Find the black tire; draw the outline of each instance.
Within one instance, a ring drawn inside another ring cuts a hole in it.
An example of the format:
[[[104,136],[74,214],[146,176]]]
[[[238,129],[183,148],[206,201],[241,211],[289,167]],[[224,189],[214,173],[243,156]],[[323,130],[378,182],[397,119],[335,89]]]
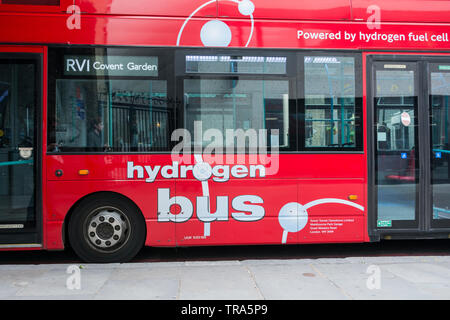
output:
[[[139,210],[135,206],[125,199],[117,196],[101,196],[97,197],[88,198],[80,203],[74,211],[69,221],[68,230],[69,239],[71,246],[79,257],[85,262],[94,263],[103,263],[126,262],[132,259],[139,251],[143,246],[145,240],[146,232],[145,220]]]

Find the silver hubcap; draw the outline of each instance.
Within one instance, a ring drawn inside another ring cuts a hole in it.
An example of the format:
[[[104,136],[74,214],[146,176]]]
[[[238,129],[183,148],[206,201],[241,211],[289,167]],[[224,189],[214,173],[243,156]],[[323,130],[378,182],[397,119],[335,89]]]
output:
[[[95,210],[91,215],[88,223],[87,234],[89,241],[95,248],[108,251],[122,246],[127,239],[129,224],[127,218],[117,209],[109,207],[110,208],[103,208]]]

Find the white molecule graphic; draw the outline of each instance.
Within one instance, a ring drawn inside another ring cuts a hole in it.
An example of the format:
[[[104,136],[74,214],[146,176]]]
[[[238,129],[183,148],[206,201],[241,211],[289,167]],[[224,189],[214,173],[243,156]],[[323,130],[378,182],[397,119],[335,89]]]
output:
[[[206,22],[201,28],[200,37],[203,45],[209,47],[226,47],[230,44],[232,37],[231,29],[225,22],[217,19]],[[250,35],[245,46],[246,48],[249,44],[253,34],[254,24],[253,14],[255,7],[251,0],[217,0],[220,1],[229,1],[238,4],[238,9],[241,14],[245,16],[249,16],[251,23]],[[201,5],[192,12],[184,22],[178,34],[176,45],[179,46],[180,44],[182,34],[185,27],[191,18],[199,11],[203,8],[211,4],[216,3],[216,0],[211,0]]]
[[[211,20],[204,24],[201,30],[201,35],[200,33],[201,40],[204,46],[220,47],[224,47],[228,46],[231,41],[232,36],[231,31],[227,24],[219,20]]]
[[[334,203],[348,205],[356,208],[364,212],[364,207],[358,204],[346,200],[334,198],[324,198],[322,199],[314,200],[304,205],[294,202],[288,203],[281,208],[278,216],[279,222],[284,231],[282,237],[282,244],[286,244],[288,233],[291,232],[295,233],[301,231],[307,224],[308,220],[308,216],[307,209],[308,209],[316,205],[328,203]]]
[[[286,243],[288,233],[291,232],[295,233],[303,229],[306,225],[308,221],[308,216],[307,212],[301,204],[294,202],[290,202],[283,206],[280,210],[278,219],[281,226],[284,230],[282,238],[282,243]]]
[[[243,15],[246,16],[248,15],[249,16],[253,14],[255,7],[253,3],[249,0],[243,0],[241,1],[237,1],[239,2],[238,7],[239,12]]]
[[[208,163],[197,160],[198,161],[193,168],[193,174],[196,179],[200,181],[207,181],[212,175],[212,168]],[[198,159],[198,157],[195,158]]]

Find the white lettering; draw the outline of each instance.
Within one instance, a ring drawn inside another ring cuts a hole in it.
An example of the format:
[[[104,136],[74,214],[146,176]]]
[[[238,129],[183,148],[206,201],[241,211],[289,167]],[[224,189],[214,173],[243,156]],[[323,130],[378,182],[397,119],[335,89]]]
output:
[[[182,140],[172,148],[171,157],[172,161],[177,161],[181,163],[183,162],[187,164],[191,157],[190,155],[191,153],[191,135],[189,131],[184,129],[177,129],[172,132],[171,141],[177,141]]]
[[[366,24],[368,28],[369,29],[373,30],[374,29],[380,29],[381,27],[381,9],[379,6],[375,5],[369,5],[367,9],[367,13],[371,14],[368,18]]]
[[[370,265],[367,269],[365,273],[370,274],[366,282],[366,285],[369,290],[380,289],[381,287],[381,270],[379,266],[374,265]]]
[[[193,165],[189,165],[187,166],[181,166],[180,169],[180,178],[185,178],[187,177],[187,173],[188,171],[192,171],[194,167]]]
[[[265,211],[264,207],[254,204],[260,204],[265,203],[261,197],[254,195],[243,195],[237,197],[232,200],[232,206],[234,210],[238,210],[242,212],[233,212],[232,216],[235,220],[244,222],[255,221],[262,219],[265,215]],[[245,204],[248,202],[253,204]]]
[[[207,223],[214,221],[228,221],[228,196],[217,196],[217,204],[216,213],[211,213],[209,205],[209,197],[202,196],[197,198],[197,206],[196,210],[197,218],[201,221]]]
[[[225,182],[229,180],[230,174],[230,167],[225,165],[217,165],[212,168],[213,177],[213,181],[220,182]]]
[[[68,69],[71,68],[73,72],[74,70],[75,72],[77,71],[74,66],[75,62],[75,60],[73,59],[67,59],[66,62],[66,70],[67,72],[71,70]]]
[[[159,188],[157,194],[158,222],[171,222],[182,223],[188,221],[193,215],[193,204],[187,197],[181,196],[170,197],[170,188]],[[261,220],[265,215],[265,210],[263,206],[259,205],[264,203],[261,197],[254,195],[242,195],[234,198],[231,203],[233,210],[239,210],[239,212],[233,212],[231,215],[233,219],[243,222],[249,222]],[[229,196],[216,196],[216,212],[211,212],[209,196],[198,196],[196,199],[196,214],[198,219],[204,223],[208,224],[214,221],[229,221]],[[173,206],[179,206],[175,209]]]
[[[66,279],[66,287],[70,290],[80,290],[81,288],[81,271],[79,267],[75,265],[71,265],[67,268],[66,273],[71,275]]]
[[[94,69],[99,70],[123,70],[123,64],[104,64],[98,61],[96,61],[93,65]]]
[[[130,161],[128,161],[127,164],[127,178],[129,179],[133,179],[134,177],[134,172],[137,171],[137,178],[141,179],[144,178],[144,174],[143,169],[141,166],[134,166],[134,163]]]
[[[262,165],[250,165],[250,172],[249,176],[252,178],[255,178],[257,176],[256,173],[257,169],[259,172],[259,176],[261,177],[265,177],[266,173],[265,172],[265,167]]]
[[[83,64],[82,62],[81,66],[78,59],[75,59],[76,63],[78,67],[78,71],[83,71],[85,65],[88,61],[87,59],[83,59]]]
[[[191,304],[188,304],[188,306],[182,308],[181,313],[183,315],[208,315],[209,318],[213,317],[215,311],[215,307],[201,307],[191,306]]]
[[[81,29],[81,10],[79,6],[75,5],[71,5],[67,7],[66,13],[71,14],[67,19],[66,22],[66,27],[70,30],[77,29]]]
[[[179,173],[178,166],[178,162],[173,162],[172,166],[168,165],[163,167],[161,170],[161,176],[167,179],[174,178],[178,178],[178,171]],[[171,173],[168,172],[170,171]]]
[[[179,223],[188,221],[192,217],[193,213],[193,206],[191,202],[188,198],[181,196],[170,197],[170,189],[166,188],[161,188],[163,189],[158,189],[158,205],[157,203],[158,211],[158,222],[175,222]],[[179,213],[172,213],[170,210],[173,205],[177,205],[181,208]]]
[[[136,165],[131,161],[127,161],[127,179],[145,179],[146,182],[151,183],[155,181],[159,172],[162,178],[167,179],[187,178],[187,173],[192,172],[194,178],[200,181],[205,181],[212,177],[212,181],[221,182],[225,182],[229,180],[230,176],[237,178],[244,178],[249,177],[253,178],[266,176],[266,168],[262,165],[249,165],[248,167],[244,165],[236,165],[232,166],[226,165],[218,165],[211,167],[207,162],[198,163],[195,165],[180,165],[178,161],[173,161],[171,165],[160,166]]]
[[[306,40],[325,40],[329,39],[334,40],[341,40],[342,36],[341,31],[337,32],[338,33],[318,32],[305,32],[302,30],[298,30],[297,33],[297,37],[298,39],[302,38]]]
[[[139,70],[146,71],[157,71],[158,69],[157,65],[152,65],[147,63],[143,64],[135,64],[134,62],[130,62],[127,64],[127,68],[128,70],[137,71],[141,71]]]
[[[236,165],[231,168],[231,174],[233,177],[240,178],[245,178],[248,174],[248,170],[246,166],[242,165]]]
[[[161,167],[162,166],[156,166],[153,168],[150,166],[144,166],[145,170],[148,175],[148,177],[146,180],[146,182],[154,182],[159,171]]]

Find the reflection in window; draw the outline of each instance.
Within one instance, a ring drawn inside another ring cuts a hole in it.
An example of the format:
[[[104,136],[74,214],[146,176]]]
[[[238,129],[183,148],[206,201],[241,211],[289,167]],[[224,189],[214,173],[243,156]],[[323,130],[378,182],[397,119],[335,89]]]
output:
[[[119,152],[132,151],[150,151],[169,150],[169,124],[172,116],[168,107],[166,82],[161,80],[86,80],[62,79],[56,81],[56,115],[54,127],[53,137],[49,136],[49,151],[115,151]]]
[[[226,139],[226,129],[241,129],[247,132],[251,129],[259,135],[261,129],[266,129],[267,136],[265,138],[268,147],[277,145],[281,148],[288,147],[289,89],[288,80],[244,80],[237,77],[226,79],[184,79],[184,86],[185,122],[184,127],[194,133],[194,122],[200,120],[203,132],[209,129],[217,129],[223,137],[223,141],[218,141],[217,146],[225,147],[232,144],[236,146],[236,142]],[[203,147],[211,145],[211,142],[203,141]],[[248,149],[248,143],[252,143],[249,136],[245,148]],[[256,147],[258,143],[250,145]]]
[[[354,58],[350,57],[321,57],[317,56],[304,58],[305,76],[305,147],[356,147],[355,134],[355,71]]]

